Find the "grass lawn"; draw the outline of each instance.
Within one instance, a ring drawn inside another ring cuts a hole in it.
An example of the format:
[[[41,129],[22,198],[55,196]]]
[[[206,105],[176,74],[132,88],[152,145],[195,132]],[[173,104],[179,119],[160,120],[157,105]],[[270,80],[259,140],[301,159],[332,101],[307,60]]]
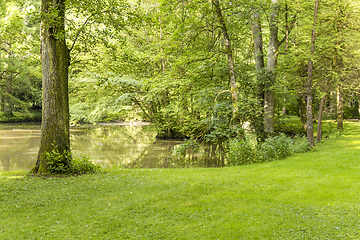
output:
[[[360,123],[346,123],[346,134],[340,137],[327,139],[324,143],[318,145],[315,152],[295,155],[284,160],[246,166],[204,169],[159,169],[113,170],[106,173],[65,178],[50,178],[26,177],[24,172],[0,172],[0,239],[236,239],[360,239]]]

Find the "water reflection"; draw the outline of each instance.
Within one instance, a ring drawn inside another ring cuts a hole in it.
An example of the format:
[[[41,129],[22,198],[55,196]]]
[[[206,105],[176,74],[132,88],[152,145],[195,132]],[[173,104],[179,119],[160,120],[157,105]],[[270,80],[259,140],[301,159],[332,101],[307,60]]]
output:
[[[38,150],[40,142],[40,124],[0,124],[0,170],[4,171],[15,170],[25,170],[29,169],[34,165],[36,161],[36,157]]]
[[[103,165],[115,165],[123,167],[129,167],[154,168],[165,167],[164,165],[166,157],[170,154],[170,150],[174,145],[181,144],[181,141],[169,141],[156,139],[156,129],[152,126],[144,126],[138,127],[132,126],[103,126],[101,127],[78,129],[71,133],[72,147],[74,148],[74,152],[83,152],[89,155],[94,162]]]
[[[126,168],[158,168],[181,167],[215,167],[224,165],[224,160],[219,155],[220,147],[211,145],[203,145],[201,152],[196,154],[191,152],[186,156],[181,158],[170,156],[171,150],[173,147],[182,143],[182,141],[174,140],[164,140],[156,139],[156,129],[152,126],[130,126],[107,125],[103,126],[92,126],[71,128],[71,146],[75,154],[79,154],[83,153],[89,156],[92,161],[103,166],[110,166],[114,165]],[[40,124],[32,123],[25,124],[0,124],[0,171],[19,170],[30,170],[35,163],[40,142]]]

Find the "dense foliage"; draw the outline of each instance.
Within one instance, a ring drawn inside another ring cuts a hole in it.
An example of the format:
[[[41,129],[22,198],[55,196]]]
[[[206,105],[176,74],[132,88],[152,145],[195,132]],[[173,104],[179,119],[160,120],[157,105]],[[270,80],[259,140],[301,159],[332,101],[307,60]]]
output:
[[[319,119],[318,129],[322,129],[321,122],[322,117],[337,118],[338,129],[342,130],[342,119],[359,117],[359,11],[359,3],[351,0],[325,0],[320,3],[317,21],[314,22],[314,1],[256,0],[252,1],[232,0],[191,1],[155,0],[135,1],[131,0],[83,1],[66,1],[65,35],[67,47],[70,51],[71,61],[69,69],[70,123],[75,125],[84,122],[145,120],[154,123],[158,129],[159,137],[170,138],[192,138],[215,144],[231,143],[243,147],[242,151],[252,151],[243,140],[230,140],[235,138],[244,139],[243,125],[250,125],[251,131],[255,131],[259,143],[269,144],[283,138],[264,140],[277,130],[273,121],[281,115],[298,115],[301,119],[305,130],[312,119],[306,119],[306,109],[312,109],[313,116]],[[0,110],[9,120],[15,111],[27,111],[31,108],[41,108],[40,90],[39,33],[39,18],[40,1],[13,0],[1,3]],[[310,48],[312,30],[316,33],[315,50],[312,55]],[[314,66],[310,75],[309,60]],[[309,97],[314,99],[313,103],[305,102]],[[303,129],[286,131],[301,133]],[[266,152],[278,159],[276,153]],[[309,76],[313,82],[309,85]]]
[[[14,120],[21,119],[21,117],[13,117],[14,112],[28,113],[27,118],[35,118],[29,113],[29,109],[37,109],[41,107],[41,79],[39,50],[40,52],[39,27],[38,12],[41,4],[37,1],[6,1],[2,6],[3,10],[0,15],[0,109],[0,113],[4,113],[6,117]]]
[[[74,156],[70,151],[66,151],[62,153],[56,150],[52,150],[51,152],[47,152],[46,155],[47,163],[49,172],[46,174],[53,174],[70,175],[81,174],[92,173],[96,172],[101,171],[101,167],[96,165],[91,162],[87,156]]]
[[[78,18],[70,20],[83,23],[79,36],[99,36],[94,41],[93,47],[89,49],[89,43],[79,41],[75,44],[70,83],[71,93],[71,109],[73,124],[84,121],[96,122],[100,121],[140,119],[151,121],[157,126],[163,137],[188,137],[192,136],[214,142],[227,139],[239,133],[229,126],[235,118],[239,124],[250,121],[252,126],[261,125],[262,106],[260,104],[258,88],[266,78],[266,74],[255,70],[251,26],[251,16],[257,7],[261,5],[260,19],[263,30],[263,50],[266,57],[268,37],[265,33],[269,26],[266,18],[271,10],[269,1],[244,2],[240,1],[222,1],[221,5],[227,30],[230,34],[235,64],[239,101],[235,107],[237,115],[233,116],[234,106],[231,101],[229,73],[220,24],[211,2],[190,1],[186,2],[168,2],[144,1],[137,3],[129,2],[118,7],[123,18],[94,18],[90,9],[85,8],[81,13],[82,19],[90,19],[86,24]],[[320,19],[317,31],[313,92],[315,99],[313,106],[316,117],[322,96],[327,96],[324,115],[331,118],[337,117],[337,91],[342,93],[344,105],[343,115],[348,118],[358,118],[358,95],[357,91],[358,67],[358,51],[357,6],[351,1],[337,1],[327,0],[320,7]],[[276,80],[271,87],[275,94],[275,115],[284,113],[301,115],[305,128],[305,96],[310,36],[309,32],[312,27],[313,2],[304,1],[294,3],[278,2],[280,8],[277,21],[279,44],[277,55],[277,73]],[[68,38],[73,42],[72,27]],[[73,11],[69,10],[69,15],[73,17]],[[260,73],[265,77],[257,78]]]

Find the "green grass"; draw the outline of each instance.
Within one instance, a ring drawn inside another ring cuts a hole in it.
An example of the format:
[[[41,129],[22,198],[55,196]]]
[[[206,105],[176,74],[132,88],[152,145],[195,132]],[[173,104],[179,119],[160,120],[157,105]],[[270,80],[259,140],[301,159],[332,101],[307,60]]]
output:
[[[206,169],[159,169],[111,170],[107,173],[101,173],[76,177],[56,178],[26,177],[24,172],[0,172],[0,239],[197,239],[360,239],[360,123],[346,123],[346,134],[340,137],[327,139],[324,143],[318,145],[314,152],[295,155],[284,160],[244,166]]]

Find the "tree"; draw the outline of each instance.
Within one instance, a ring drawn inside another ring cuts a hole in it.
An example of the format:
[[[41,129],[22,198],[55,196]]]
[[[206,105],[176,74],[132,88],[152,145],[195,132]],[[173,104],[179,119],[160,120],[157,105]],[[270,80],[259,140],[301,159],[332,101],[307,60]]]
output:
[[[311,59],[314,54],[315,50],[316,25],[317,21],[318,12],[319,4],[319,0],[316,0],[315,3],[313,28],[311,38],[311,52],[308,69],[308,73],[307,94],[307,139],[309,143],[312,147],[315,145],[313,132],[313,126],[312,107],[312,100],[313,98],[311,90],[312,88],[312,82],[313,60]]]
[[[234,110],[234,118],[238,108],[238,95],[236,83],[236,79],[233,55],[230,38],[220,5],[219,1],[217,0],[212,0],[212,2],[215,8],[215,11],[220,23],[220,27],[222,31],[224,39],[225,46],[227,58],[228,60],[229,70],[231,89],[231,93]]]
[[[42,117],[41,140],[40,147],[36,164],[32,171],[38,173],[48,172],[48,168],[46,154],[54,150],[58,151],[61,155],[70,150],[69,119],[68,79],[68,70],[70,62],[70,54],[65,42],[65,0],[42,0],[41,15],[41,51],[43,96],[42,113]],[[64,157],[63,162],[64,166],[69,165],[70,159]]]
[[[275,123],[274,125],[275,103],[275,99],[273,87],[276,77],[277,55],[278,48],[279,44],[278,39],[278,27],[277,22],[279,11],[278,0],[272,0],[271,7],[269,28],[270,26],[270,35],[268,49],[268,54],[267,69],[266,71],[267,77],[265,89],[264,114],[264,131],[268,134],[274,131]]]
[[[28,108],[40,105],[40,87],[38,86],[40,81],[40,72],[38,66],[38,57],[39,45],[37,36],[38,32],[38,23],[33,13],[37,7],[28,2],[28,8],[24,8],[19,2],[7,2],[3,17],[0,18],[0,105],[0,111],[4,111],[10,118],[14,111],[28,112]]]
[[[352,101],[357,101],[355,96],[357,85],[356,80],[358,77],[358,54],[356,50],[359,45],[358,35],[359,31],[358,25],[359,19],[355,8],[348,0],[329,0],[322,3],[322,10],[319,16],[319,23],[317,37],[317,54],[321,61],[318,61],[320,76],[325,79],[321,85],[323,90],[318,91],[322,98],[319,109],[319,116],[317,141],[321,141],[321,118],[323,106],[327,94],[330,89],[335,97],[333,100],[336,104],[336,112],[337,126],[338,130],[343,130],[344,109],[349,109]],[[354,114],[345,114],[350,118]],[[355,113],[355,118],[358,113],[356,108]]]
[[[257,83],[257,94],[258,106],[260,110],[259,115],[254,124],[257,137],[260,141],[264,138],[263,134],[264,130],[264,116],[263,112],[265,92],[264,91],[265,86],[264,85],[264,72],[265,66],[264,59],[263,44],[261,24],[260,15],[258,8],[254,8],[253,10],[251,26],[254,45],[255,63]]]

